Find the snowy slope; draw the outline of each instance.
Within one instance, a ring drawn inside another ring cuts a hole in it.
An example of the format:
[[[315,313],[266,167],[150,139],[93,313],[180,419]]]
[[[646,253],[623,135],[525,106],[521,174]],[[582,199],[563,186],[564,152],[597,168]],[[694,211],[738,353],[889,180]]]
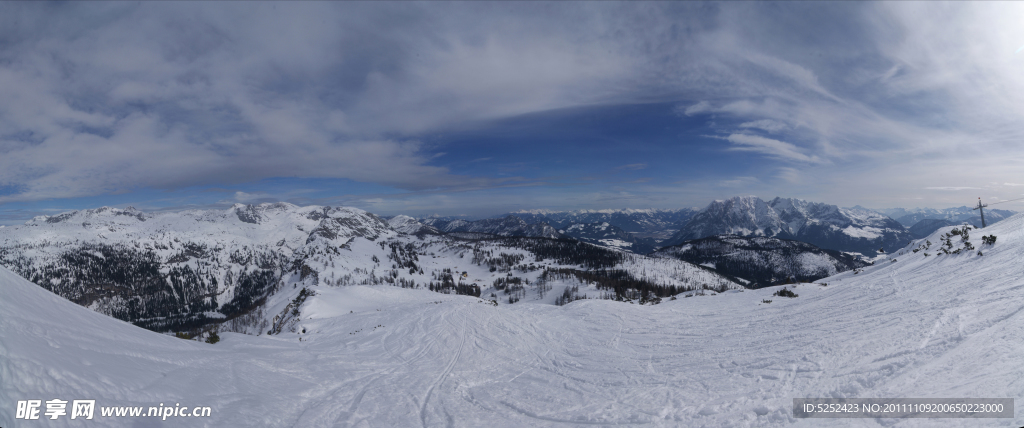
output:
[[[76,306],[0,268],[0,278],[0,426],[448,426],[574,426],[587,425],[744,427],[751,426],[1020,427],[1024,419],[795,420],[791,416],[792,397],[999,397],[1024,398],[1024,264],[1024,216],[1017,215],[983,231],[998,236],[995,245],[981,244],[982,231],[972,230],[968,242],[982,251],[936,256],[934,250],[950,232],[948,227],[891,255],[897,262],[879,260],[871,267],[795,287],[796,299],[771,296],[779,287],[685,298],[650,306],[586,299],[561,307],[544,304],[493,305],[480,299],[384,286],[312,287],[317,292],[302,305],[296,333],[257,337],[226,333],[216,346],[186,341],[146,331]],[[176,404],[213,407],[212,417],[164,422],[143,418],[103,418],[91,421],[14,421],[14,404],[18,399],[97,399],[97,406]],[[958,235],[949,241],[958,248],[965,246]],[[931,241],[930,251],[911,251]]]

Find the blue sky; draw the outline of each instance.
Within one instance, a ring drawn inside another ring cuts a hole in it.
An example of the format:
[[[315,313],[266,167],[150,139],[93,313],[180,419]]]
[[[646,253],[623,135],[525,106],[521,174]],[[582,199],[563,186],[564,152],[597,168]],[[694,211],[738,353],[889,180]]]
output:
[[[1023,197],[1024,52],[1023,7],[1016,3],[806,2],[528,2],[517,3],[193,2],[0,2],[0,224],[17,224],[35,215],[107,205],[166,210],[268,201],[355,206],[381,214],[489,216],[519,209],[670,208],[697,206],[736,195],[795,197],[847,206],[939,208],[972,204],[979,196],[990,203]],[[1012,201],[999,207],[1024,211],[1024,205]]]

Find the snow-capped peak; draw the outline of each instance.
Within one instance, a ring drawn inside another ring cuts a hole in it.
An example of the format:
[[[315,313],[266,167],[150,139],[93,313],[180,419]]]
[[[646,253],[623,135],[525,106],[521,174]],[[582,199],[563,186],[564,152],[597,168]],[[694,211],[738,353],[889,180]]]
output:
[[[676,245],[688,240],[716,235],[733,234],[744,236],[768,236],[800,240],[822,248],[843,251],[855,251],[868,254],[883,246],[891,250],[905,245],[910,239],[909,231],[897,222],[881,214],[869,210],[840,208],[835,205],[812,202],[800,199],[776,197],[768,203],[755,196],[740,196],[713,202],[695,216],[671,239],[663,245]]]

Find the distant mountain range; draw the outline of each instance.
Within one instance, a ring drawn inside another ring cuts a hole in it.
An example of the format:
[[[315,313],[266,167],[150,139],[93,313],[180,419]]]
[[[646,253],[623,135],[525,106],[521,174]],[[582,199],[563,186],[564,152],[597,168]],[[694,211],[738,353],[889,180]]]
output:
[[[858,207],[850,208],[789,198],[776,198],[767,202],[755,196],[742,196],[714,202],[697,214],[670,239],[662,243],[663,246],[679,245],[687,241],[718,235],[761,236],[796,240],[812,244],[820,248],[859,253],[870,256],[877,253],[880,248],[890,251],[902,248],[912,239],[905,227],[891,218],[876,212]]]
[[[416,220],[406,216],[395,217],[391,222],[402,221],[406,225],[391,224],[397,230],[416,230],[410,233],[457,233],[464,237],[483,236],[465,234],[486,234],[500,236],[569,237],[594,244],[641,254],[645,254],[658,248],[678,245],[690,240],[723,235],[776,237],[809,243],[824,249],[858,253],[871,257],[880,249],[891,251],[901,247],[915,237],[927,235],[941,226],[965,222],[980,225],[978,213],[968,207],[940,209],[902,209],[872,210],[858,206],[848,208],[797,199],[776,197],[768,202],[752,195],[713,202],[703,209],[685,208],[674,210],[642,209],[556,211],[544,210],[523,210],[488,219],[472,221],[457,217],[435,217]],[[1015,213],[1007,210],[986,210],[986,222],[992,224]]]
[[[519,211],[510,214],[521,218],[530,223],[544,222],[562,230],[569,229],[572,225],[583,224],[606,223],[640,238],[652,238],[659,242],[669,237],[700,210],[696,208],[682,208],[674,210],[642,209],[598,210],[554,211],[539,210]]]
[[[487,235],[559,238],[564,237],[571,238],[601,246],[641,254],[646,254],[656,249],[659,243],[670,236],[699,210],[692,207],[675,210],[642,209],[558,211],[539,210],[521,211],[483,220],[468,220],[457,217],[432,217],[417,219],[400,215],[389,220],[389,224],[396,230],[411,234],[424,233],[454,234],[464,238],[481,238]]]
[[[488,234],[500,236],[516,236],[533,237],[556,238],[561,237],[560,233],[553,227],[544,222],[529,223],[523,219],[513,215],[498,218],[470,221],[458,219],[454,220],[447,220],[434,218],[419,220],[422,224],[435,228],[443,233],[466,232]]]
[[[953,224],[959,224],[966,222],[976,227],[982,226],[979,212],[972,207],[962,206],[953,208],[938,209],[928,208],[919,208],[907,209],[901,208],[881,209],[877,211],[895,219],[902,224],[909,228],[926,219],[938,219],[945,220]],[[985,208],[985,223],[990,225],[1015,214],[1015,211],[999,209],[991,209]]]

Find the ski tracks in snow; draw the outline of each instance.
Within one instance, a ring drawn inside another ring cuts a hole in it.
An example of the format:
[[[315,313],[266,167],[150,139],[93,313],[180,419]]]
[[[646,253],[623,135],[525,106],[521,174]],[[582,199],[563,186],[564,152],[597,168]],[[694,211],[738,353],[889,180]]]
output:
[[[434,390],[441,386],[457,364],[462,354],[466,340],[467,332],[466,334],[467,323],[464,317],[463,322],[461,327],[462,335],[459,347],[445,368],[428,389],[421,401],[420,418],[424,428],[428,427],[427,416],[428,403]],[[448,426],[454,426],[454,422],[452,417],[445,409],[446,420]]]

